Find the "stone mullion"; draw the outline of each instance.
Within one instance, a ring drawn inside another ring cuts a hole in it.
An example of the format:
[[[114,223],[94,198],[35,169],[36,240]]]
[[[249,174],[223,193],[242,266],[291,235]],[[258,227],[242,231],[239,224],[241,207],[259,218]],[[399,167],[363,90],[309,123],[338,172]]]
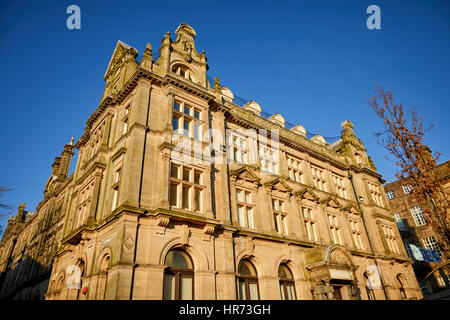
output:
[[[102,172],[97,172],[94,176],[94,188],[91,199],[91,204],[89,210],[87,219],[85,223],[90,224],[94,224],[96,221],[96,215],[98,204],[99,204],[98,199],[100,195],[100,191],[101,181],[103,175]]]

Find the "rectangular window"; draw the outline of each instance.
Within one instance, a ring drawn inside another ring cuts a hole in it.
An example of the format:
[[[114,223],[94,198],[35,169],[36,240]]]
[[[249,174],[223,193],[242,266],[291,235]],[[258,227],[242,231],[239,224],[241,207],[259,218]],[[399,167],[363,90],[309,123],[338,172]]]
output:
[[[269,146],[265,144],[260,143],[259,148],[259,153],[261,168],[261,170],[274,174],[278,174],[279,166],[279,161],[278,157],[280,152],[276,149]]]
[[[403,185],[402,188],[403,188],[404,194],[409,194],[412,190],[412,185],[408,184],[407,185]]]
[[[305,226],[305,230],[308,238],[308,240],[316,242],[318,241],[318,237],[316,221],[315,222],[313,212],[311,208],[302,207],[302,213]]]
[[[316,188],[323,191],[328,192],[325,174],[324,170],[314,166],[311,166],[313,180],[315,188]]]
[[[395,254],[399,254],[400,252],[397,244],[397,240],[396,238],[392,227],[387,225],[382,225],[382,229],[390,251]]]
[[[394,212],[394,217],[396,222],[402,222],[402,218],[400,212],[396,212],[395,214]]]
[[[341,227],[340,227],[338,222],[337,215],[335,214],[328,214],[328,221],[331,237],[331,239],[333,243],[343,245],[343,241],[341,233]]]
[[[364,249],[364,246],[362,240],[362,232],[360,231],[359,222],[355,220],[349,220],[351,230],[354,243],[357,249]]]
[[[122,121],[123,124],[122,129],[122,134],[123,134],[127,133],[128,129],[128,119],[129,109],[129,105],[127,105],[125,109],[125,115]]]
[[[228,136],[228,159],[237,163],[248,163],[248,156],[247,137],[244,136],[235,132],[227,132]]]
[[[433,236],[429,236],[422,239],[423,242],[426,249],[430,249],[437,250],[440,256],[442,257],[442,256],[437,243],[434,237]]]
[[[290,156],[287,156],[288,170],[289,176],[291,180],[304,184],[303,163],[303,161]]]
[[[345,186],[344,178],[333,174],[333,176],[332,174],[334,184],[337,192],[337,195],[342,198],[348,199],[347,190]]]
[[[424,217],[423,212],[420,206],[416,206],[412,208],[410,208],[410,210],[411,214],[416,225],[417,226],[421,226],[426,224],[425,218]]]
[[[116,170],[114,174],[114,183],[112,189],[113,187],[112,202],[112,210],[115,210],[117,206],[118,200],[119,188],[121,172],[121,170],[120,168]]]
[[[369,189],[373,200],[377,206],[382,207],[383,207],[383,203],[381,194],[380,190],[380,186],[374,183],[368,182]]]
[[[203,191],[206,187],[200,183],[203,183],[202,178],[203,173],[202,171],[183,164],[179,164],[171,163],[170,168],[170,192],[169,190],[170,205],[174,207],[197,212],[203,212]]]
[[[386,191],[386,196],[388,200],[394,199],[395,197],[394,191],[390,190],[388,191]]]
[[[285,210],[285,205],[283,200],[276,199],[272,199],[272,206],[274,217],[274,223],[276,232],[280,234],[287,235],[288,235],[288,231],[287,218]]]
[[[172,123],[173,131],[180,135],[184,135],[188,137],[193,138],[196,140],[201,140],[202,128],[203,123],[200,119],[201,115],[201,111],[192,107],[188,106],[183,102],[174,102],[173,109]]]
[[[254,204],[252,201],[251,191],[237,188],[236,191],[237,198],[238,214],[238,219],[240,226],[253,229],[255,228],[254,221]]]

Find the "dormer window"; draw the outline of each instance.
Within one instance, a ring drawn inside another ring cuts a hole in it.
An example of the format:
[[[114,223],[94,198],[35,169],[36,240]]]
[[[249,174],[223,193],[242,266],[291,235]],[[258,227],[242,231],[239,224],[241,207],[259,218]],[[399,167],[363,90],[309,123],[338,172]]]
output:
[[[172,67],[172,72],[173,72],[189,80],[194,81],[194,77],[193,72],[186,67],[182,65],[174,65],[176,66]]]

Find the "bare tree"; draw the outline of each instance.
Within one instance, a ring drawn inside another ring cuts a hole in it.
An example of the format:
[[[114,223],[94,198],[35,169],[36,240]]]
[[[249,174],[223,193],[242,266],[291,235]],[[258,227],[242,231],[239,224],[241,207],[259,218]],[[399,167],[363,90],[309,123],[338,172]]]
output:
[[[431,130],[432,126],[425,130],[422,117],[420,117],[415,109],[408,110],[410,117],[406,118],[402,103],[395,103],[391,90],[386,92],[381,86],[376,86],[375,90],[376,94],[368,103],[376,114],[383,122],[384,126],[382,130],[375,133],[379,144],[385,148],[393,157],[398,169],[394,176],[399,179],[404,179],[413,186],[412,194],[421,206],[427,223],[432,226],[438,238],[438,244],[442,253],[448,258],[450,245],[449,201],[436,168],[436,163],[440,155],[439,151],[432,154],[430,147],[425,142],[425,133]]]
[[[4,192],[10,191],[13,189],[4,186],[0,186],[0,208],[2,211],[2,212],[0,212],[0,218],[6,216],[10,214],[10,212],[3,212],[3,211],[3,210],[7,210],[11,209],[11,206],[3,202],[3,201],[1,198],[3,196]],[[0,236],[3,232],[3,227],[0,223]]]

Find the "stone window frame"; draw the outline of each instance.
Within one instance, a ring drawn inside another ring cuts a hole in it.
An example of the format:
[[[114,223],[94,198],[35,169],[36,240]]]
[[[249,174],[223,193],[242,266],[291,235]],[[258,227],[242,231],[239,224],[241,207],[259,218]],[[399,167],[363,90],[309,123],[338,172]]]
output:
[[[335,173],[332,173],[332,178],[334,185],[336,189],[336,192],[338,196],[345,199],[349,199],[347,188],[344,181],[346,181],[346,178],[343,176],[339,175]]]
[[[400,249],[397,242],[397,238],[394,232],[394,227],[387,224],[381,224],[381,227],[387,243],[389,249],[392,253],[396,254],[400,254]]]
[[[395,194],[393,190],[390,190],[386,191],[386,196],[388,200],[391,200],[395,198]]]
[[[280,157],[280,152],[279,148],[273,148],[269,142],[265,141],[258,141],[258,155],[260,166],[261,171],[264,171],[269,173],[278,175],[280,168],[279,169],[280,162],[279,155]]]
[[[183,99],[178,97],[173,98],[172,111],[172,130],[173,134],[190,138],[196,141],[202,141],[203,135],[203,129],[205,121],[202,120],[203,112],[203,108],[200,107],[191,102],[187,102]],[[186,118],[189,124],[187,130],[187,136],[185,133],[185,128]],[[174,121],[177,118],[177,127],[175,130]],[[189,113],[186,113],[186,109],[189,109]],[[178,109],[174,108],[178,104]]]
[[[124,110],[125,114],[122,119],[122,135],[125,135],[127,132],[128,134],[129,128],[128,123],[129,119],[129,115],[131,110],[131,104],[130,102],[126,104]]]
[[[302,184],[305,184],[305,160],[297,158],[297,157],[287,154],[286,155],[287,164],[289,176],[291,180]]]
[[[326,219],[328,227],[331,242],[334,244],[344,245],[344,240],[342,231],[344,227],[340,225],[338,219],[340,212],[328,211],[326,213]],[[340,241],[335,241],[338,240]]]
[[[414,222],[416,226],[422,226],[427,224],[425,219],[423,211],[420,205],[418,205],[409,209]]]
[[[83,225],[85,222],[89,212],[94,188],[94,178],[89,181],[82,187],[81,187],[78,193],[78,198],[76,210],[77,217],[76,221],[76,225],[75,229]]]
[[[361,228],[361,223],[358,219],[349,217],[348,219],[353,240],[355,245],[358,250],[365,250],[366,248],[363,241],[363,232]]]
[[[242,227],[252,229],[256,229],[256,219],[255,221],[256,205],[254,199],[255,197],[252,190],[244,188],[240,186],[236,188],[236,196],[237,214],[239,225]],[[244,216],[245,222],[243,225],[242,223],[239,211],[239,207],[242,207],[244,211]],[[250,194],[250,202],[247,201],[246,194]],[[241,191],[243,195],[243,200],[240,200],[239,197]],[[252,227],[250,224],[250,220],[252,221]],[[250,216],[251,214],[251,218],[249,220]],[[250,215],[249,214],[250,211]]]
[[[312,241],[316,243],[319,242],[320,236],[319,238],[318,221],[313,210],[316,210],[311,206],[301,204],[301,217],[302,217],[305,228],[305,232],[307,237],[309,241]],[[305,216],[305,209],[309,211],[308,212],[307,216]],[[314,235],[313,239],[311,239],[310,234]]]
[[[205,174],[205,169],[191,164],[187,164],[173,159],[170,161],[169,180],[169,203],[171,207],[178,209],[185,210],[197,213],[204,213],[204,206],[206,185],[204,179],[206,179]],[[189,192],[187,200],[187,207],[184,206],[184,188],[189,188]],[[173,204],[172,192],[173,185],[176,185],[176,202]],[[196,192],[199,191],[199,207],[196,211]],[[174,178],[172,168],[177,166],[177,177]],[[189,170],[188,180],[185,179],[185,169]],[[197,182],[196,173],[200,173],[199,179]]]
[[[382,199],[381,190],[380,192],[381,187],[379,184],[369,181],[367,181],[371,197],[375,204],[380,207],[384,207],[384,204]]]
[[[411,193],[411,192],[413,188],[411,184],[406,184],[402,186],[403,191],[405,195]]]
[[[249,137],[246,135],[236,130],[227,129],[227,153],[227,159],[236,162],[234,163],[248,164],[250,156],[249,153],[250,148],[249,145]],[[236,144],[236,140],[239,140],[240,142]],[[243,141],[244,146],[241,145]]]
[[[286,208],[287,200],[278,196],[273,196],[272,194],[271,199],[271,206],[273,218],[276,233],[283,236],[288,236],[289,234],[289,228],[287,218],[288,214],[286,210]],[[280,203],[282,203],[282,206],[280,206]]]
[[[317,189],[325,192],[329,192],[328,182],[327,180],[326,173],[326,169],[317,165],[313,164],[310,164],[311,168],[311,174],[314,186]]]
[[[427,249],[431,249],[436,250],[441,257],[442,257],[439,247],[435,238],[432,234],[431,236],[423,237],[422,240],[423,243],[425,248]]]
[[[116,166],[113,169],[113,183],[111,187],[112,191],[111,206],[111,211],[113,211],[118,208],[117,207],[119,198],[120,188],[120,183],[122,179],[123,169],[122,171],[122,166],[121,164]]]

